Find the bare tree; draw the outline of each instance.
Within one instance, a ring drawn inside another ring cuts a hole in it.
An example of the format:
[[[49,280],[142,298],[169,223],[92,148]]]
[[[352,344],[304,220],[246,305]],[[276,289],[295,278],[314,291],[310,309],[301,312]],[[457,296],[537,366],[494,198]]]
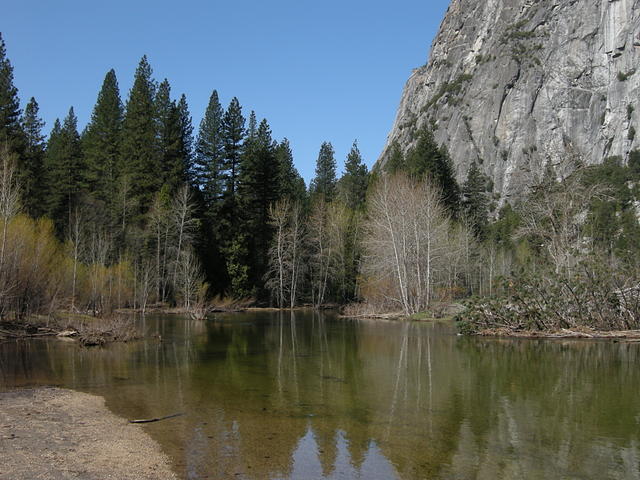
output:
[[[328,236],[330,248],[332,270],[333,284],[336,290],[340,290],[343,297],[345,296],[349,251],[348,245],[351,216],[350,211],[341,201],[334,201],[329,205],[328,212]]]
[[[140,309],[143,315],[145,315],[150,296],[154,285],[154,263],[146,259],[136,263],[136,280],[134,290],[134,294],[137,299],[138,306]]]
[[[82,238],[82,231],[83,213],[81,209],[78,205],[75,205],[71,216],[68,237],[69,244],[73,261],[72,278],[72,286],[70,311],[76,311],[76,296],[78,272],[78,265],[80,261]]]
[[[473,253],[477,248],[472,226],[465,221],[460,222],[450,222],[447,235],[448,241],[448,245],[444,251],[443,271],[446,276],[446,288],[441,291],[441,300],[450,299],[454,296],[466,293],[464,287],[469,288],[469,280],[471,276],[473,268]]]
[[[292,203],[288,199],[284,199],[270,206],[270,221],[275,231],[272,245],[269,251],[269,268],[265,277],[267,287],[272,291],[276,298],[276,303],[280,309],[288,305],[291,309],[296,305],[299,284],[301,279],[302,261],[303,226],[302,207],[298,202]]]
[[[16,159],[14,154],[10,153],[8,146],[5,143],[0,150],[0,214],[3,229],[2,236],[2,243],[0,247],[0,271],[2,271],[4,264],[8,230],[8,222],[20,211],[20,189],[17,178],[15,165]]]
[[[156,297],[158,302],[164,302],[166,298],[169,275],[167,271],[169,247],[169,241],[173,224],[170,213],[163,200],[161,194],[157,194],[151,207],[148,227],[152,230],[155,244],[156,280]]]
[[[104,296],[107,288],[105,284],[107,277],[107,258],[110,247],[107,234],[102,228],[94,228],[91,237],[89,246],[90,250],[89,254],[91,286],[91,291],[90,306],[95,316],[103,311],[105,306]]]
[[[316,308],[320,307],[326,300],[329,287],[329,281],[337,274],[340,263],[339,256],[343,253],[340,249],[344,227],[343,216],[343,209],[340,205],[329,203],[320,198],[315,204],[309,218],[307,239],[310,253],[311,285],[311,291],[313,303]]]
[[[2,225],[2,238],[0,248],[0,314],[4,312],[7,300],[12,291],[15,287],[15,283],[8,271],[7,260],[7,240],[9,232],[9,223],[20,210],[20,189],[15,170],[15,155],[11,154],[6,143],[0,149],[0,214]]]
[[[177,282],[176,286],[182,301],[183,306],[188,312],[196,303],[198,294],[201,290],[204,282],[204,277],[202,273],[202,269],[197,257],[191,248],[183,249],[178,263],[177,274]]]
[[[415,182],[402,174],[392,176],[385,176],[381,178],[370,200],[366,225],[365,256],[363,269],[366,274],[379,280],[386,280],[394,287],[387,291],[379,291],[380,295],[389,302],[401,308],[406,315],[418,312],[429,307],[436,286],[446,278],[447,252],[451,245],[452,226],[440,201],[440,192],[427,181]]]
[[[190,248],[198,222],[194,215],[195,207],[190,188],[186,183],[177,193],[172,205],[171,212],[171,216],[174,227],[175,237],[175,259],[173,271],[173,280],[174,288],[178,288],[178,271],[183,260],[183,250]]]
[[[130,210],[133,208],[131,197],[131,181],[129,175],[122,175],[118,187],[118,196],[117,194],[121,215],[121,221],[122,235],[124,235],[126,230],[126,224]]]
[[[274,235],[273,244],[269,251],[269,269],[267,273],[267,279],[266,286],[275,293],[278,307],[283,308],[285,304],[285,286],[287,282],[285,275],[286,271],[285,266],[285,259],[287,244],[287,227],[291,209],[289,200],[286,198],[279,201],[274,204],[270,205],[269,210],[270,223],[274,229]]]
[[[298,297],[298,290],[303,274],[303,266],[302,262],[304,250],[304,242],[305,230],[303,218],[303,209],[300,202],[295,202],[291,209],[289,227],[289,234],[288,236],[290,248],[289,247],[290,256],[289,266],[290,273],[289,304],[290,308],[295,307]]]
[[[588,203],[591,199],[604,196],[605,191],[599,184],[587,185],[583,180],[584,169],[580,169],[560,183],[545,181],[534,189],[533,193],[521,207],[522,225],[517,233],[517,237],[530,236],[539,240],[541,245],[548,254],[554,266],[556,274],[563,272],[570,274],[571,270],[576,264],[584,245],[583,227],[585,222],[588,210]]]

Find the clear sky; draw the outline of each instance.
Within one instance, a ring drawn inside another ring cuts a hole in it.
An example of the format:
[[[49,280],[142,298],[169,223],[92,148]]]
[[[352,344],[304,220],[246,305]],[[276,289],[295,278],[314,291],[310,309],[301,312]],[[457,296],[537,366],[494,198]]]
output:
[[[47,133],[56,117],[64,117],[70,106],[74,106],[82,129],[88,120],[106,71],[114,67],[125,102],[141,55],[147,54],[157,80],[169,79],[174,97],[186,93],[196,131],[212,90],[217,89],[225,109],[232,96],[237,96],[247,117],[251,109],[269,121],[275,139],[290,138],[297,168],[308,182],[313,175],[318,150],[323,141],[333,142],[340,171],[353,140],[357,139],[366,163],[371,166],[379,155],[394,119],[402,88],[412,69],[426,63],[429,47],[448,5],[448,0],[395,1],[327,0],[311,2],[306,0],[222,2],[217,0],[170,2],[139,0],[93,1],[89,0],[29,1],[10,0],[4,3],[0,27],[13,68],[23,107],[32,95],[39,102]]]

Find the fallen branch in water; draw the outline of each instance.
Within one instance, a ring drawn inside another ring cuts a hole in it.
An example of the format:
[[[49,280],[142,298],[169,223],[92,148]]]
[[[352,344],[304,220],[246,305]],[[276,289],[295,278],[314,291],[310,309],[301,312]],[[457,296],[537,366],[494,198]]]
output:
[[[12,330],[0,329],[0,335],[5,336],[11,338],[25,338],[30,337],[53,336],[58,333],[52,329],[36,327],[20,325],[16,324],[17,325],[11,325]],[[6,323],[2,325],[7,325]]]
[[[372,313],[370,314],[349,315],[347,314],[339,315],[339,318],[363,319],[372,319],[393,320],[402,318],[405,316],[401,313],[378,314]]]
[[[568,339],[572,338],[579,339],[611,339],[630,342],[634,343],[640,341],[640,330],[599,331],[583,327],[579,329],[561,329],[554,331],[522,330],[517,330],[506,328],[482,329],[474,335],[488,337],[492,336],[497,337],[510,338],[549,339]]]
[[[115,316],[109,318],[101,319],[78,325],[74,328],[78,333],[78,337],[81,344],[86,347],[97,346],[103,346],[112,342],[126,342],[138,339],[141,336],[132,318],[128,317]]]
[[[162,417],[147,419],[129,420],[129,423],[135,424],[150,423],[156,422],[164,420],[173,418],[184,415],[183,411],[182,413],[177,413],[170,415]]]

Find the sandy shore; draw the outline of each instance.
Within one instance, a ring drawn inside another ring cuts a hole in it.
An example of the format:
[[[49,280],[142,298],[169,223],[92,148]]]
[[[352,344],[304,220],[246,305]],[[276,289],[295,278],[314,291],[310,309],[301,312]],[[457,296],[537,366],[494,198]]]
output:
[[[0,479],[4,480],[113,479],[176,479],[167,459],[156,442],[138,425],[129,424],[127,420],[116,416],[107,409],[102,397],[56,388],[36,388],[0,393]]]

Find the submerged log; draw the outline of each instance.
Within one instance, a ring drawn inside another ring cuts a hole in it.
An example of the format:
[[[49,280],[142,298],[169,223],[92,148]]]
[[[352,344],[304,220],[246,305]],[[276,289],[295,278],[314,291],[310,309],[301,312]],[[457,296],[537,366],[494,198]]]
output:
[[[170,415],[162,417],[147,419],[129,420],[129,423],[135,424],[150,423],[156,422],[164,420],[173,418],[184,415],[183,411],[182,413],[177,413]]]

